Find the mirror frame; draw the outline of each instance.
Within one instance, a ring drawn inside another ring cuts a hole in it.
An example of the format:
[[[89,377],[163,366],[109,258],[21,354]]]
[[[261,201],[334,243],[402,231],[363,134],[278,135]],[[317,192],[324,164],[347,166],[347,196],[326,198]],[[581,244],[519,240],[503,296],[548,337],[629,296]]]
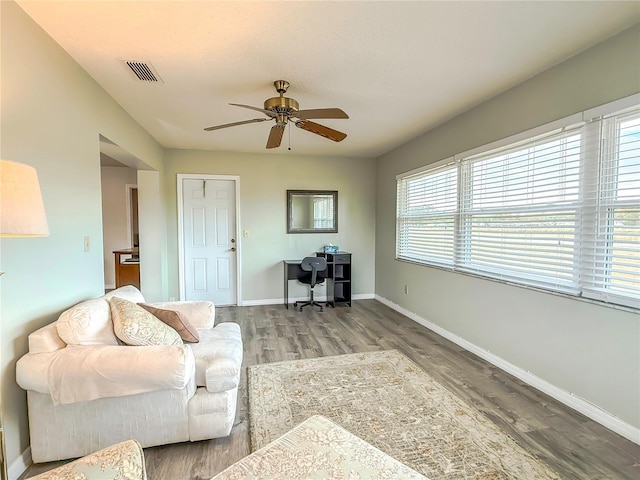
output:
[[[338,233],[338,191],[328,190],[287,190],[287,234],[312,233]],[[332,228],[311,228],[313,229],[295,228],[292,224],[292,201],[294,196],[299,196],[301,195],[306,195],[310,196],[315,195],[331,195],[333,198],[333,218],[334,220]]]

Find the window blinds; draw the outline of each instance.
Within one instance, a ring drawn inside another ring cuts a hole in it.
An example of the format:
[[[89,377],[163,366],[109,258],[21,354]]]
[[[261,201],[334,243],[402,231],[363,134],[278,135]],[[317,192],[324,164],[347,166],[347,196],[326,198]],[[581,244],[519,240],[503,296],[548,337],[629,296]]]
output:
[[[563,132],[462,160],[463,185],[461,197],[458,264],[460,269],[476,273],[488,274],[506,280],[519,280],[524,283],[566,291],[577,292],[577,284],[574,259],[579,209],[579,182],[581,151],[581,134],[574,132]]]
[[[454,164],[426,173],[421,173],[403,178],[398,184],[397,193],[397,257],[408,261],[453,266],[454,241],[457,210],[457,170]]]
[[[584,242],[585,252],[580,267],[584,283],[584,296],[614,303],[620,303],[640,308],[640,110],[624,113],[600,120],[600,151],[597,177],[587,180],[585,196],[593,199],[593,212],[584,212],[587,218],[592,215],[592,228],[584,232]]]
[[[433,265],[518,283],[640,308],[640,108],[629,111],[540,135],[520,142],[458,159],[438,168],[397,177],[397,259]]]

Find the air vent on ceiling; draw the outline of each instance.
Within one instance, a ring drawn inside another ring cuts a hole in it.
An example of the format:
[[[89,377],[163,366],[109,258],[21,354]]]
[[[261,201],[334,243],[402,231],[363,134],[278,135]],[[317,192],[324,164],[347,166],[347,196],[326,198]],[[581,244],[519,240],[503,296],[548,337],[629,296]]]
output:
[[[153,67],[148,63],[136,61],[125,61],[126,64],[131,70],[139,80],[149,82],[161,82],[161,79]]]

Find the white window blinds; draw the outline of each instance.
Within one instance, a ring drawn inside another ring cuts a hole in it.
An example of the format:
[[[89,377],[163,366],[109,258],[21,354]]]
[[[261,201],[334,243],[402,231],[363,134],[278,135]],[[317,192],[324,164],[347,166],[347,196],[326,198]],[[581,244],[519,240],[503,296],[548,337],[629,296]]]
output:
[[[455,224],[457,211],[457,170],[454,164],[436,170],[405,177],[397,182],[397,257],[409,261],[452,266],[454,257]]]
[[[577,132],[563,132],[462,160],[463,193],[461,197],[461,211],[459,257],[460,268],[470,272],[487,274],[507,280],[519,280],[524,283],[573,292],[578,291],[574,259],[579,210],[579,180],[581,153],[581,134]]]
[[[593,212],[586,212],[587,219],[591,213],[593,228],[584,232],[585,254],[581,263],[581,270],[584,282],[584,296],[614,303],[621,303],[640,308],[640,110],[604,118],[600,123],[600,157],[598,173],[585,187],[587,197],[592,198]]]
[[[445,166],[397,177],[397,259],[433,265],[570,294],[640,308],[640,108],[626,112],[587,122],[575,127],[561,129],[498,148],[459,158]]]

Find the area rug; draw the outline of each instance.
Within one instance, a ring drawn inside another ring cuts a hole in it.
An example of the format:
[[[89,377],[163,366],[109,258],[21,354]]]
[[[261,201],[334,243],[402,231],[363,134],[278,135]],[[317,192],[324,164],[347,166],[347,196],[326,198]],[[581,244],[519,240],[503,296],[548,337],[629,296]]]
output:
[[[433,379],[422,369],[398,351],[390,350],[249,366],[248,372],[250,431],[252,452],[261,448],[313,415],[323,415],[362,439],[432,480],[560,479],[558,475],[545,464],[528,453],[477,410],[464,402]]]

